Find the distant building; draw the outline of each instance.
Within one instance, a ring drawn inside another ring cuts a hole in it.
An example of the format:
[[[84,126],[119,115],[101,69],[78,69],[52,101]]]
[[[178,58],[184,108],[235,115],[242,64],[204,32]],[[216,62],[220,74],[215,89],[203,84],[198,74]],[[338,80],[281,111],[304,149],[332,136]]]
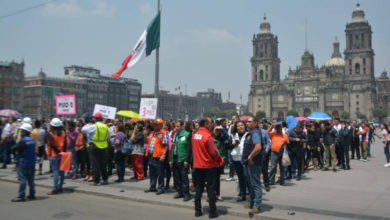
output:
[[[13,109],[22,112],[23,108],[23,96],[24,74],[25,76],[24,69],[24,60],[20,63],[13,62],[6,62],[0,61],[0,109]]]
[[[91,67],[73,66],[65,67],[64,78],[47,77],[42,71],[37,76],[31,77],[26,77],[24,90],[25,94],[24,113],[34,117],[51,117],[55,116],[55,96],[74,94],[76,97],[76,105],[77,115],[80,116],[85,113],[92,113],[94,109],[95,104],[105,105],[115,107],[119,110],[132,110],[138,112],[142,88],[142,86],[137,80],[124,78],[117,79],[110,77],[100,75],[100,71]]]
[[[164,90],[160,90],[158,101],[157,117],[160,117],[164,119],[174,119],[193,120],[199,118],[203,116],[203,112],[210,110],[217,110],[221,111],[226,110],[236,110],[236,104],[226,101],[222,102],[221,93],[217,93],[214,89],[209,89],[205,92],[198,92],[196,96],[191,96],[183,95],[182,93],[178,94],[169,94],[169,91]],[[154,98],[154,94],[143,94],[142,97],[145,98]]]
[[[285,118],[287,110],[296,109],[300,115],[308,116],[311,112],[326,112],[335,117],[339,116],[342,111],[346,111],[350,113],[351,118],[357,118],[363,114],[368,118],[372,118],[372,110],[377,104],[377,94],[382,94],[382,105],[388,102],[384,91],[380,88],[376,88],[376,84],[381,84],[385,79],[375,79],[374,73],[374,51],[372,47],[372,34],[371,25],[364,18],[365,14],[358,4],[352,15],[352,21],[345,26],[346,46],[343,59],[337,39],[333,42],[333,53],[330,59],[319,68],[314,62],[314,55],[306,50],[301,58],[301,65],[294,70],[290,69],[285,79],[280,80],[280,60],[278,54],[278,38],[271,31],[271,26],[265,16],[260,25],[260,32],[253,36],[253,55],[251,59],[252,67],[252,78],[248,100],[249,111],[254,114],[259,111],[266,112],[266,117],[275,118]]]

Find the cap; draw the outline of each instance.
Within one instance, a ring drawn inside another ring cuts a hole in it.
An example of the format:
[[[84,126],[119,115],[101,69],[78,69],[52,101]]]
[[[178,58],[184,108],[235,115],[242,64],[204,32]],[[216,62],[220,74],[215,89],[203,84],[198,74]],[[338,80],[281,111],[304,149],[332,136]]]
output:
[[[31,124],[27,123],[25,123],[19,128],[22,130],[26,131],[30,133],[32,133],[33,129]]]
[[[274,124],[276,125],[282,125],[282,121],[279,121]]]
[[[98,112],[96,114],[95,112],[94,118],[98,119],[99,118],[103,118],[103,117],[102,113]]]
[[[152,123],[157,124],[163,124],[164,121],[160,118],[157,119]]]

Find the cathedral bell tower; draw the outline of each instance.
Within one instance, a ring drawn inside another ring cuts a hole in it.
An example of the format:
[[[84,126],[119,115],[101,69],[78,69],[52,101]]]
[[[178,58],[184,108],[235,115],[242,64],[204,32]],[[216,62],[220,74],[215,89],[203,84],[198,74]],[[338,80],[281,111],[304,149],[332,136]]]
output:
[[[253,36],[253,55],[251,59],[252,69],[252,84],[256,84],[266,82],[280,82],[280,60],[278,57],[278,41],[277,36],[274,36],[271,32],[271,26],[265,15],[263,20],[260,25],[260,32],[256,35]]]
[[[346,48],[344,52],[345,56],[345,67],[346,75],[351,77],[362,76],[366,76],[374,78],[374,52],[372,48],[372,34],[371,27],[368,22],[364,19],[365,15],[364,11],[360,8],[360,4],[357,4],[357,8],[353,11],[352,18],[352,22],[347,24],[345,32],[346,34]]]

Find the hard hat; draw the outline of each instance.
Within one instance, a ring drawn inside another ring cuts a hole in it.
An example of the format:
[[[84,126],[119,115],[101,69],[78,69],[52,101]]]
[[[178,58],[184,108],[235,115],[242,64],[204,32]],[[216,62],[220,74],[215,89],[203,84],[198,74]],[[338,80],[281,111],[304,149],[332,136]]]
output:
[[[32,124],[32,121],[30,117],[25,117],[22,122],[25,123]]]
[[[102,113],[98,112],[96,113],[95,113],[94,117],[95,119],[102,118],[103,118],[103,117]]]
[[[63,126],[62,121],[58,118],[53,118],[50,123],[51,126],[54,127],[59,127]]]
[[[27,123],[25,123],[19,128],[22,130],[26,131],[30,133],[32,133],[33,129],[31,124]]]
[[[160,118],[157,119],[152,123],[157,124],[162,124],[165,122]]]

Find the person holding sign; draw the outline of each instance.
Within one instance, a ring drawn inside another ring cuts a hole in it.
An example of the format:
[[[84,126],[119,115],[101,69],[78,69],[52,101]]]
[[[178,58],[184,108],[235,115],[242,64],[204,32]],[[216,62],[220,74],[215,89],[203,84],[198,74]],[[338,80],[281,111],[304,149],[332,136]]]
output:
[[[51,128],[48,137],[47,148],[48,146],[48,158],[50,158],[50,163],[53,173],[53,183],[54,181],[53,190],[47,194],[49,195],[53,195],[64,192],[62,188],[64,181],[64,171],[60,171],[60,154],[65,151],[66,141],[66,137],[65,132],[63,129],[63,125],[61,120],[57,118],[53,118],[50,123]]]

